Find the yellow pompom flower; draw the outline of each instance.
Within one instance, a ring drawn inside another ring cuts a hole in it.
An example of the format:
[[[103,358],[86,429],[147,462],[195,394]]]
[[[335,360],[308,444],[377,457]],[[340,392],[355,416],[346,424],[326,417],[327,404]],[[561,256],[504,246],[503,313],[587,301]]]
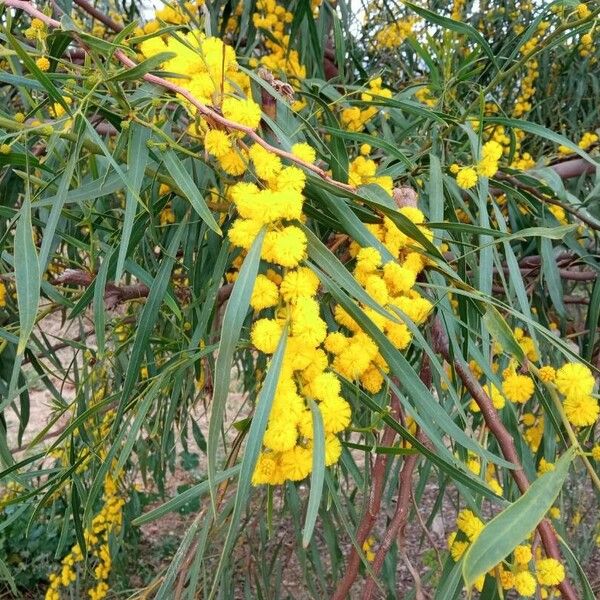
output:
[[[565,396],[574,398],[577,397],[585,397],[590,395],[594,387],[595,381],[590,369],[584,365],[579,363],[567,363],[557,370],[556,375],[555,384],[558,390]]]
[[[228,119],[247,127],[255,129],[259,126],[261,118],[261,110],[259,105],[250,99],[240,99],[231,97],[224,100],[222,106],[223,115]]]
[[[36,66],[42,71],[48,71],[50,67],[50,62],[48,58],[46,57],[39,57],[35,62]]]
[[[351,417],[351,407],[347,401],[340,397],[333,397],[321,402],[319,406],[323,420],[325,433],[332,434],[337,433],[347,428],[350,423]]]
[[[297,437],[297,430],[294,422],[279,419],[274,423],[270,423],[265,432],[263,442],[265,447],[274,451],[281,452],[290,450],[296,445]]]
[[[556,371],[551,365],[542,366],[539,370],[539,376],[542,381],[546,383],[554,381],[556,377]]]
[[[452,174],[457,175],[460,170],[460,165],[456,163],[454,163],[450,165],[449,169]]]
[[[271,179],[277,176],[282,169],[281,159],[276,155],[270,152],[258,144],[253,144],[249,150],[249,155],[254,165],[256,173],[260,179],[267,180]]]
[[[361,155],[365,156],[369,155],[372,149],[371,145],[367,143],[362,143],[359,150]]]
[[[456,181],[458,186],[463,189],[469,189],[473,187],[477,184],[478,178],[477,173],[475,169],[471,167],[464,167],[460,169],[456,175]]]
[[[504,379],[502,385],[502,391],[509,400],[513,402],[522,404],[528,401],[532,397],[534,390],[534,382],[530,377],[514,373],[509,373]]]
[[[464,533],[468,537],[470,541],[474,541],[481,532],[484,527],[483,523],[479,518],[475,516],[473,512],[467,509],[463,509],[458,513],[457,520],[457,528]]]
[[[285,301],[294,304],[299,298],[306,297],[311,297],[316,295],[319,285],[319,280],[312,270],[307,267],[299,267],[298,269],[287,272],[281,281],[280,292]]]
[[[253,326],[251,332],[251,340],[254,346],[260,351],[266,354],[272,354],[276,349],[282,333],[282,327],[276,320],[264,318],[256,321]]]
[[[229,230],[228,235],[233,245],[248,250],[257,236],[262,226],[260,222],[248,219],[236,219]]]
[[[250,302],[251,307],[256,310],[260,310],[271,307],[276,306],[279,300],[279,291],[276,284],[272,282],[266,275],[259,274],[256,279]]]
[[[11,151],[11,146],[8,144],[1,144],[0,147],[0,154],[4,155],[8,155]]]
[[[560,584],[565,579],[565,570],[563,565],[557,560],[553,558],[548,558],[546,559],[538,560],[536,563],[536,576],[539,584],[544,585],[552,586]]]
[[[514,558],[516,563],[520,565],[525,565],[529,563],[532,558],[532,553],[530,545],[518,545],[514,550]]]
[[[292,146],[291,151],[293,155],[307,163],[314,163],[316,159],[316,152],[314,148],[307,143],[301,142],[302,143],[297,143]]]
[[[591,451],[592,458],[597,461],[600,461],[600,444],[595,444]],[[1,307],[1,302],[0,305]]]
[[[216,129],[210,129],[206,134],[204,140],[205,147],[207,152],[218,158],[225,156],[232,148],[232,145],[228,135],[225,131]]]
[[[265,237],[262,256],[266,260],[278,264],[284,267],[293,268],[297,266],[306,256],[307,239],[303,231],[299,228],[295,226],[288,226],[279,231],[269,231]]]
[[[568,396],[563,403],[565,413],[570,423],[578,427],[592,426],[597,421],[600,411],[597,400],[591,396],[582,396],[577,395],[573,396]]]
[[[514,581],[514,587],[518,593],[522,596],[526,597],[530,597],[534,595],[536,590],[536,581],[532,574],[528,571],[522,571],[515,574]]]

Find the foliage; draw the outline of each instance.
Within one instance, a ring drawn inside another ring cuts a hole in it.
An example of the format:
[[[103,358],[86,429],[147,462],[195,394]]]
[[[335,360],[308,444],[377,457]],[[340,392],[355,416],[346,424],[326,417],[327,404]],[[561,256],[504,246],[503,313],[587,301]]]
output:
[[[600,446],[597,431],[600,298],[598,148],[597,2],[371,2],[356,15],[357,2],[262,1],[167,4],[150,17],[140,4],[1,1],[0,95],[0,486],[0,576],[15,596],[40,583],[49,600],[76,594],[99,599],[125,585],[117,557],[136,556],[142,527],[176,513],[191,519],[175,553],[137,597],[345,597],[362,584],[362,597],[397,597],[401,565],[410,570],[412,595],[431,588],[437,598],[458,598],[469,586],[487,600],[511,595],[593,599],[595,591],[582,568],[594,549],[598,522],[579,522],[598,508]],[[448,526],[442,550],[430,531],[436,518]],[[418,550],[407,552],[407,539],[422,534],[428,549]],[[194,476],[183,484],[175,477],[180,466]]]

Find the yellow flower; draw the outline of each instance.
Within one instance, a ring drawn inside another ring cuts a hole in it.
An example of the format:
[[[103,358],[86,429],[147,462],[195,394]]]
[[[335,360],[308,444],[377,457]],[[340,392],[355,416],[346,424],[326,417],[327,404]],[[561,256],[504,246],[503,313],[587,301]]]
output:
[[[250,147],[249,155],[254,165],[256,173],[260,179],[269,180],[277,176],[282,169],[282,165],[281,160],[278,156],[267,150],[258,144],[255,144]]]
[[[271,307],[276,306],[279,300],[279,291],[276,285],[269,279],[265,275],[259,274],[256,279],[250,302],[253,309],[260,310]]]
[[[5,155],[9,154],[11,151],[11,146],[7,144],[1,144],[0,147],[0,154]]]
[[[207,152],[218,158],[220,158],[227,154],[232,148],[231,141],[228,135],[225,131],[216,129],[210,129],[206,134],[204,140],[205,147]]]
[[[479,518],[475,516],[473,512],[467,509],[459,511],[457,518],[457,528],[461,531],[472,541],[476,539],[482,530],[484,526],[483,522]]]
[[[597,461],[600,461],[600,444],[595,444],[591,451],[592,458]],[[1,307],[1,302],[0,305]]]
[[[573,398],[578,397],[585,397],[590,395],[594,387],[595,381],[593,376],[589,368],[582,364],[578,363],[567,363],[557,370],[555,384],[558,390],[565,396]]]
[[[251,340],[254,346],[260,351],[266,354],[272,354],[276,350],[282,331],[282,327],[276,320],[264,318],[256,321],[253,326],[251,332]]]
[[[314,163],[316,159],[316,152],[314,148],[307,143],[301,142],[303,143],[297,143],[292,146],[291,151],[293,155],[307,163]]]
[[[520,565],[525,565],[529,563],[532,558],[532,553],[530,545],[518,545],[514,550],[514,554],[515,562]]]
[[[539,376],[542,381],[547,383],[555,381],[556,375],[556,371],[551,365],[542,366],[539,370]]]
[[[305,258],[306,254],[307,239],[303,231],[295,226],[288,226],[279,231],[269,231],[265,237],[262,255],[264,259],[282,266],[290,268],[296,267]]]
[[[50,67],[50,62],[48,58],[46,57],[39,57],[35,62],[36,66],[42,71],[48,71]]]
[[[456,175],[456,181],[458,186],[463,189],[469,189],[473,187],[477,184],[478,179],[476,170],[471,167],[462,167]]]
[[[517,403],[525,403],[530,399],[534,391],[534,384],[532,379],[527,376],[514,373],[509,373],[504,379],[502,385],[502,390],[505,396],[511,401]]]
[[[223,102],[222,109],[223,115],[228,119],[255,130],[259,126],[261,118],[261,111],[260,106],[250,99],[226,98]]]
[[[565,571],[564,567],[560,562],[553,558],[548,558],[546,559],[538,560],[536,563],[536,576],[539,584],[552,586],[557,585],[563,581],[565,577]]]
[[[563,403],[565,413],[570,423],[578,427],[592,426],[597,421],[600,411],[597,400],[591,396],[568,396]]]
[[[299,267],[298,269],[287,272],[281,281],[280,290],[281,295],[286,302],[293,303],[298,299],[304,297],[311,297],[316,295],[319,284],[319,280],[312,270],[306,267]]]
[[[532,574],[528,571],[522,571],[515,574],[514,581],[514,587],[518,593],[522,596],[526,597],[530,597],[534,595],[536,590],[536,581]]]

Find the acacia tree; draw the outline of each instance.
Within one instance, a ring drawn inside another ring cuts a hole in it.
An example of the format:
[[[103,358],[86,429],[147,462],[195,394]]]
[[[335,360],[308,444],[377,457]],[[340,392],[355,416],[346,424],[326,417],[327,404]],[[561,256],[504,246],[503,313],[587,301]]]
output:
[[[137,598],[330,597],[394,597],[400,586],[415,597],[456,598],[474,588],[481,598],[532,597],[595,598],[583,565],[594,549],[600,449],[597,439],[600,294],[598,254],[598,54],[594,41],[600,9],[595,2],[371,2],[356,14],[356,2],[257,1],[166,4],[149,17],[139,3],[1,0],[0,218],[0,400],[0,486],[0,572],[8,593],[21,598],[27,586],[48,598],[123,596],[139,543],[139,528],[195,502],[194,515],[171,560],[132,594]],[[176,494],[167,492],[179,453],[193,447],[203,456],[196,482]],[[429,567],[407,543],[412,534],[431,548]],[[431,523],[444,519],[448,544],[440,552]],[[148,489],[159,493],[161,500],[147,507]]]

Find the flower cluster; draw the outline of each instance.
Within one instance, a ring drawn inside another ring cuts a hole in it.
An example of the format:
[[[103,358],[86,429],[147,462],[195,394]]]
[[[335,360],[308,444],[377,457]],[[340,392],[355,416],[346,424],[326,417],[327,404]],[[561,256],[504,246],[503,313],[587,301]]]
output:
[[[349,131],[358,132],[362,131],[367,123],[377,114],[378,110],[377,106],[368,106],[362,109],[358,106],[351,106],[343,109],[340,116],[342,126]],[[362,92],[360,97],[363,102],[368,102],[378,99],[373,97],[386,98],[391,98],[393,94],[391,90],[382,86],[382,78],[378,77],[369,82],[369,91]]]
[[[597,399],[591,395],[595,386],[595,380],[589,368],[579,363],[567,363],[557,370],[553,383],[564,398],[563,405],[565,413],[570,423],[577,427],[591,426],[597,421],[600,411]]]
[[[533,597],[540,585],[540,594],[543,599],[548,596],[548,589],[560,584],[565,579],[565,570],[563,565],[554,558],[543,558],[539,547],[535,550],[535,557],[531,544],[520,544],[513,551],[511,561],[507,560],[497,565],[486,574],[498,579],[500,585],[504,591],[515,590],[521,597]],[[448,548],[454,561],[459,561],[471,544],[477,539],[484,527],[484,523],[470,510],[465,509],[458,513],[456,525],[458,530],[451,533],[448,539]],[[484,584],[485,575],[481,575],[474,584],[475,588],[481,592]]]
[[[578,143],[578,146],[582,149],[587,151],[594,145],[598,142],[599,136],[594,132],[584,132],[581,138]],[[561,155],[566,156],[573,154],[574,151],[569,147],[560,144],[558,150]]]
[[[172,80],[190,92],[196,99],[205,104],[222,108],[224,115],[248,127],[256,128],[260,120],[260,107],[251,100],[235,98],[234,94],[241,90],[248,97],[250,90],[249,77],[240,71],[233,48],[217,37],[207,37],[196,29],[177,38],[170,36],[165,37],[159,36],[151,37],[141,42],[140,50],[144,57],[148,58],[165,52],[174,53],[174,57],[164,62],[163,67],[166,71],[186,77]],[[190,112],[195,113],[195,107],[190,107]]]
[[[89,600],[100,600],[106,596],[109,590],[108,581],[112,566],[112,559],[109,545],[110,537],[119,533],[122,525],[122,511],[125,501],[119,493],[116,479],[110,473],[105,477],[104,484],[103,505],[100,511],[93,519],[91,525],[84,530],[84,537],[88,553],[86,558],[83,553],[79,543],[74,544],[69,553],[63,558],[61,570],[49,576],[50,584],[46,592],[45,600],[60,600],[60,588],[67,588],[77,580],[76,566],[87,558],[91,559],[96,563],[93,571],[96,584],[88,590]]]
[[[481,157],[477,165],[461,167],[457,164],[451,165],[450,171],[455,174],[457,185],[463,189],[470,189],[476,185],[479,177],[493,177],[499,169],[499,162],[503,154],[503,146],[495,140],[491,140],[484,143],[481,149]]]
[[[351,243],[350,252],[356,259],[354,277],[374,300],[383,307],[387,307],[390,314],[388,318],[370,307],[361,306],[362,310],[399,350],[406,350],[412,339],[412,333],[399,315],[403,313],[417,325],[423,324],[432,310],[432,304],[414,289],[417,277],[425,266],[425,259],[417,250],[415,243],[399,229],[390,218],[384,217],[382,224],[367,225],[371,232],[391,254],[392,259],[384,261],[379,249],[368,247],[360,248],[356,242]],[[330,333],[325,342],[325,348],[335,357],[333,363],[335,370],[349,380],[358,381],[371,393],[376,393],[381,389],[388,367],[373,341],[339,304],[334,310],[335,320],[348,331],[349,335],[339,332]],[[423,225],[424,214],[417,207],[402,207],[399,212],[419,226],[426,236],[431,234]]]
[[[391,49],[399,47],[407,38],[411,36],[416,19],[412,18],[408,18],[408,19],[395,21],[386,25],[376,33],[375,39],[378,47],[385,49]]]
[[[306,78],[306,68],[301,62],[297,50],[290,48],[290,39],[285,29],[293,21],[293,14],[274,0],[258,0],[256,4],[257,11],[253,15],[253,23],[255,27],[269,32],[269,36],[265,36],[264,43],[267,52],[260,57],[259,63],[275,73],[283,73],[295,84]]]

